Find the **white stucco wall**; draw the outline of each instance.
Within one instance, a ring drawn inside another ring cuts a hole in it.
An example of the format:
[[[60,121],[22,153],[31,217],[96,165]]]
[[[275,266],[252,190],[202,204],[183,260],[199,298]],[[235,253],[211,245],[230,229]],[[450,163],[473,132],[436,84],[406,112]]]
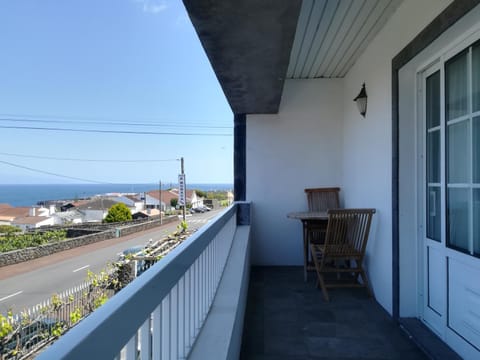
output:
[[[299,265],[303,264],[302,245],[302,229],[300,221],[287,219],[287,212],[307,210],[307,206],[304,188],[326,186],[341,186],[342,170],[341,165],[342,155],[343,79],[318,79],[314,80],[286,80],[280,108],[278,115],[248,115],[247,120],[247,200],[252,201],[253,228],[252,233],[252,264],[281,265]]]
[[[392,128],[391,73],[392,59],[452,1],[449,0],[406,0],[400,6],[386,25],[365,50],[345,78],[345,97],[344,102],[345,110],[343,140],[345,147],[343,162],[343,187],[346,207],[373,207],[378,209],[367,249],[366,265],[376,298],[390,313],[392,309],[392,190],[391,182],[392,160]],[[365,82],[368,96],[368,106],[366,118],[362,120],[352,100],[358,93],[363,82]]]
[[[279,113],[275,115],[248,115],[247,120],[247,199],[253,202],[253,227],[252,258],[253,264],[285,265],[302,263],[301,222],[287,219],[286,214],[291,211],[305,210],[307,206],[303,188],[336,185],[342,187],[341,196],[346,207],[372,207],[377,209],[367,250],[366,266],[376,298],[387,311],[392,312],[392,189],[391,182],[392,160],[392,134],[391,69],[392,59],[452,1],[449,0],[405,0],[380,32],[368,46],[344,79],[286,80]],[[368,95],[367,115],[365,119],[360,116],[352,99],[357,95],[364,81]]]

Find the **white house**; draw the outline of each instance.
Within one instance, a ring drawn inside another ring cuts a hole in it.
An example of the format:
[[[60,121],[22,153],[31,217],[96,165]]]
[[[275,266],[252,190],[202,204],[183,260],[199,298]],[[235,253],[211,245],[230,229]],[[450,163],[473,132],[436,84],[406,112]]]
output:
[[[197,195],[196,191],[187,189],[186,192],[186,198],[187,204],[191,205],[192,208],[202,207],[203,205],[203,198]],[[178,198],[179,190],[176,188],[174,188],[168,191],[175,196],[174,197]]]
[[[3,205],[5,206],[0,207],[0,225],[11,225],[12,221],[14,221],[15,218],[28,216],[31,212],[31,208],[27,207],[14,207],[7,205],[9,206]]]
[[[54,224],[58,225],[71,224],[78,224],[83,222],[84,220],[84,216],[80,211],[76,209],[71,209],[73,210],[69,210],[61,212],[54,213],[52,216],[54,219]]]
[[[123,195],[113,196],[109,196],[108,199],[116,202],[120,202],[123,203],[129,207],[134,209],[134,212],[139,212],[145,209],[145,202],[141,198],[140,194],[121,194]]]
[[[147,209],[157,208],[158,209],[160,201],[160,195],[158,191],[159,190],[151,190],[153,191],[145,192],[145,198],[144,202]],[[161,206],[162,210],[165,210],[168,202],[168,206],[170,206],[170,199],[168,191],[166,191],[162,190],[162,195]]]
[[[25,217],[18,217],[13,220],[11,224],[12,225],[18,227],[24,231],[31,229],[40,228],[38,227],[45,226],[54,225],[54,218],[52,217],[40,216],[27,216]]]
[[[178,189],[174,188],[169,190],[162,190],[161,194],[162,198],[161,200],[162,204],[162,210],[170,209],[171,199],[178,199]],[[159,200],[160,195],[158,190],[153,190],[145,193],[145,203],[147,208],[158,208]],[[203,206],[203,199],[197,195],[195,190],[186,190],[186,198],[187,204],[194,208]]]
[[[117,204],[117,202],[101,197],[99,197],[83,204],[77,207],[77,209],[83,216],[85,222],[101,222],[107,215],[109,210],[113,205]]]

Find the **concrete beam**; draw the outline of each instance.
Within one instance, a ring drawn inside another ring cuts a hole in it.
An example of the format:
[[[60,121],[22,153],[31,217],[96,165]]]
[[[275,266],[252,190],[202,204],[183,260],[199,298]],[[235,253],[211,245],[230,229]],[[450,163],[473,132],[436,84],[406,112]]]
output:
[[[191,20],[232,109],[235,114],[244,114],[277,113],[279,106],[297,23],[302,1],[294,0],[183,0]]]

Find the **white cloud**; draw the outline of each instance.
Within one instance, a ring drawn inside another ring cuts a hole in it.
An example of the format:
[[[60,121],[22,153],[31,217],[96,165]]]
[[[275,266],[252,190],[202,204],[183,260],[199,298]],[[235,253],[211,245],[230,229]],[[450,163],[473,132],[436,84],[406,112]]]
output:
[[[137,3],[138,3],[142,6],[142,10],[147,13],[149,13],[156,14],[164,11],[168,8],[166,0],[132,0]]]

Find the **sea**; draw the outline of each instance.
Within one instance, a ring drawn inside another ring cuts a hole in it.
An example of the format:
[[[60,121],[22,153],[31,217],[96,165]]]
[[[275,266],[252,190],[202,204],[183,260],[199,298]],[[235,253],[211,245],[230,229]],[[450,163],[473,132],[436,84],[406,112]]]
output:
[[[70,200],[90,197],[96,195],[111,193],[139,193],[147,191],[156,190],[160,187],[158,183],[156,184],[24,184],[18,185],[10,184],[0,185],[0,203],[6,203],[15,206],[27,206],[36,205],[49,200]],[[233,184],[187,184],[187,189],[196,189],[204,191],[225,191],[233,189]],[[166,189],[174,187],[178,187],[178,184],[172,183],[162,184],[162,189]]]

